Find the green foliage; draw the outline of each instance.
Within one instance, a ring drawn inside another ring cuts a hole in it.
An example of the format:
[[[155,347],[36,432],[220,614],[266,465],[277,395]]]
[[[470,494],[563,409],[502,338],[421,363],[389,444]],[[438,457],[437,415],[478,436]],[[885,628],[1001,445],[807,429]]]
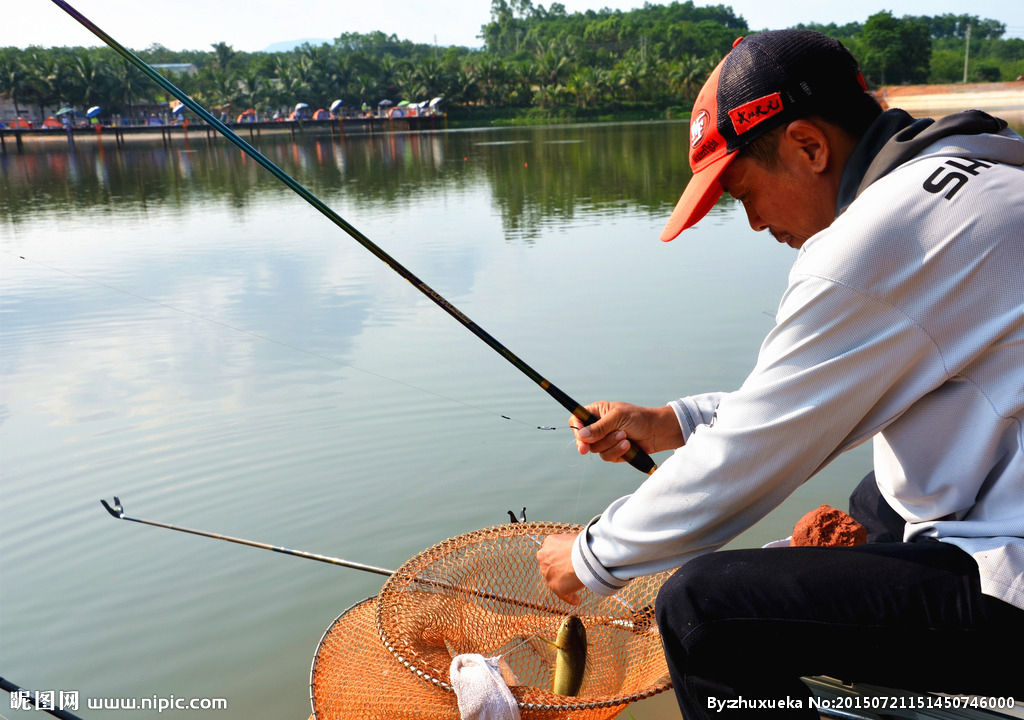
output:
[[[892,84],[914,82],[947,83],[963,81],[965,48],[969,26],[970,37],[968,81],[1009,81],[1021,74],[1024,57],[1024,41],[1019,38],[1002,39],[1006,29],[1005,24],[993,19],[982,19],[975,15],[959,14],[895,18],[891,13],[883,12],[872,16],[864,24],[850,23],[842,26],[811,24],[797,26],[818,31],[842,41],[862,65],[868,80],[874,84]],[[930,41],[930,50],[925,51],[926,33]]]
[[[1006,27],[1003,23],[990,19],[981,20],[976,16],[965,14],[958,15],[950,14],[946,14],[939,16],[922,18],[929,23],[931,36],[936,39],[943,38],[953,38],[964,40],[967,34],[967,28],[970,27],[972,40],[999,39],[1005,34]]]
[[[930,61],[929,78],[930,82],[939,83],[954,83],[962,80],[964,60],[963,51],[936,49],[933,53]]]
[[[692,1],[651,4],[629,11],[605,9],[570,13],[557,1],[546,8],[529,0],[491,0],[491,20],[481,28],[482,49],[417,44],[383,32],[339,34],[332,42],[275,53],[246,53],[220,41],[206,50],[171,50],[158,44],[137,52],[148,63],[192,63],[197,73],[173,77],[176,84],[208,107],[287,112],[297,101],[321,108],[340,98],[348,108],[375,107],[379,101],[424,100],[443,95],[452,117],[471,122],[520,116],[526,122],[603,117],[615,113],[636,117],[678,116],[688,110],[708,74],[738,36],[751,33],[745,20],[726,5],[697,6]],[[1005,24],[967,14],[899,18],[882,11],[859,23],[797,26],[817,30],[842,41],[858,59],[872,84],[915,82],[953,82],[963,79],[964,48],[970,28],[970,80],[1012,80],[1024,71],[1024,39],[1003,39]],[[10,98],[19,110],[69,104],[82,109],[93,104],[130,116],[136,106],[168,100],[161,91],[107,48],[0,48],[0,92]]]
[[[923,18],[908,17],[897,19],[888,10],[870,16],[864,26],[862,36],[863,54],[860,59],[865,77],[879,84],[887,84],[911,82],[917,83],[926,81],[931,53],[931,37],[929,23]]]

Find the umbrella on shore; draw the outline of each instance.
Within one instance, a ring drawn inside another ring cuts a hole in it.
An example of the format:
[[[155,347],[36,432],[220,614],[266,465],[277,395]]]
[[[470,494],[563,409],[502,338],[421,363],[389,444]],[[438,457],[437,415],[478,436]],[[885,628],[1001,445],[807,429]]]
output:
[[[86,116],[88,118],[92,118],[97,116],[101,113],[102,109],[100,106],[93,106],[87,109]]]
[[[74,112],[73,108],[68,106],[64,106],[57,110],[55,114],[57,116]]]
[[[298,111],[309,108],[309,104],[302,102],[295,104],[295,106],[294,111],[298,112]]]
[[[342,99],[337,99],[330,105],[329,109],[331,113],[336,113],[338,109],[342,107],[343,103]]]
[[[389,106],[393,104],[392,101],[391,101],[387,99],[383,99],[385,100],[381,100],[378,104],[380,106]]]

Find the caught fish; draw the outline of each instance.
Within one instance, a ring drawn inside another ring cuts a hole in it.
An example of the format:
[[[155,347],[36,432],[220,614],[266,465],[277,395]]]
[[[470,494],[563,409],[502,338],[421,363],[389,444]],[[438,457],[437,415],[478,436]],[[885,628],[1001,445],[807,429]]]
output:
[[[564,696],[577,696],[581,687],[585,669],[587,653],[587,644],[586,631],[582,621],[576,615],[568,615],[560,624],[554,644],[556,655],[552,680],[552,693]]]

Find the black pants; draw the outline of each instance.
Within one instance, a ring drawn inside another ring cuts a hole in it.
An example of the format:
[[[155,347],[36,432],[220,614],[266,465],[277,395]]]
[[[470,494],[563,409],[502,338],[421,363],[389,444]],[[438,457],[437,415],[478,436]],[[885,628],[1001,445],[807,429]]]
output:
[[[660,591],[656,611],[675,691],[685,719],[743,717],[818,718],[808,706],[809,691],[799,677],[818,675],[909,690],[1024,698],[1024,668],[1019,659],[1024,643],[1024,611],[980,592],[975,560],[955,546],[932,540],[908,543],[883,541],[902,537],[901,521],[878,494],[873,475],[868,475],[851,498],[851,514],[868,527],[873,543],[852,547],[809,547],[724,551],[697,558],[676,572]],[[766,708],[801,699],[804,710]],[[724,701],[743,699],[736,711],[722,710]]]

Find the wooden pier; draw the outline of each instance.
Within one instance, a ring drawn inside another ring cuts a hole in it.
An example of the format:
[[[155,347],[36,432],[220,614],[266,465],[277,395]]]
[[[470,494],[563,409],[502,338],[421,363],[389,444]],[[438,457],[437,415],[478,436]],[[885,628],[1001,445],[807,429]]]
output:
[[[94,142],[101,141],[113,141],[118,148],[133,140],[159,141],[166,147],[177,141],[205,139],[208,143],[222,136],[216,129],[204,123],[190,122],[186,124],[139,126],[96,126],[55,129],[0,128],[0,152],[5,154],[10,151],[23,152],[26,143],[63,141],[72,146],[78,141]],[[238,135],[252,142],[264,135],[290,134],[295,139],[308,135],[336,137],[379,133],[412,132],[442,129],[447,123],[444,115],[425,116],[393,118],[375,117],[349,117],[326,120],[294,120],[238,123],[227,123]]]

